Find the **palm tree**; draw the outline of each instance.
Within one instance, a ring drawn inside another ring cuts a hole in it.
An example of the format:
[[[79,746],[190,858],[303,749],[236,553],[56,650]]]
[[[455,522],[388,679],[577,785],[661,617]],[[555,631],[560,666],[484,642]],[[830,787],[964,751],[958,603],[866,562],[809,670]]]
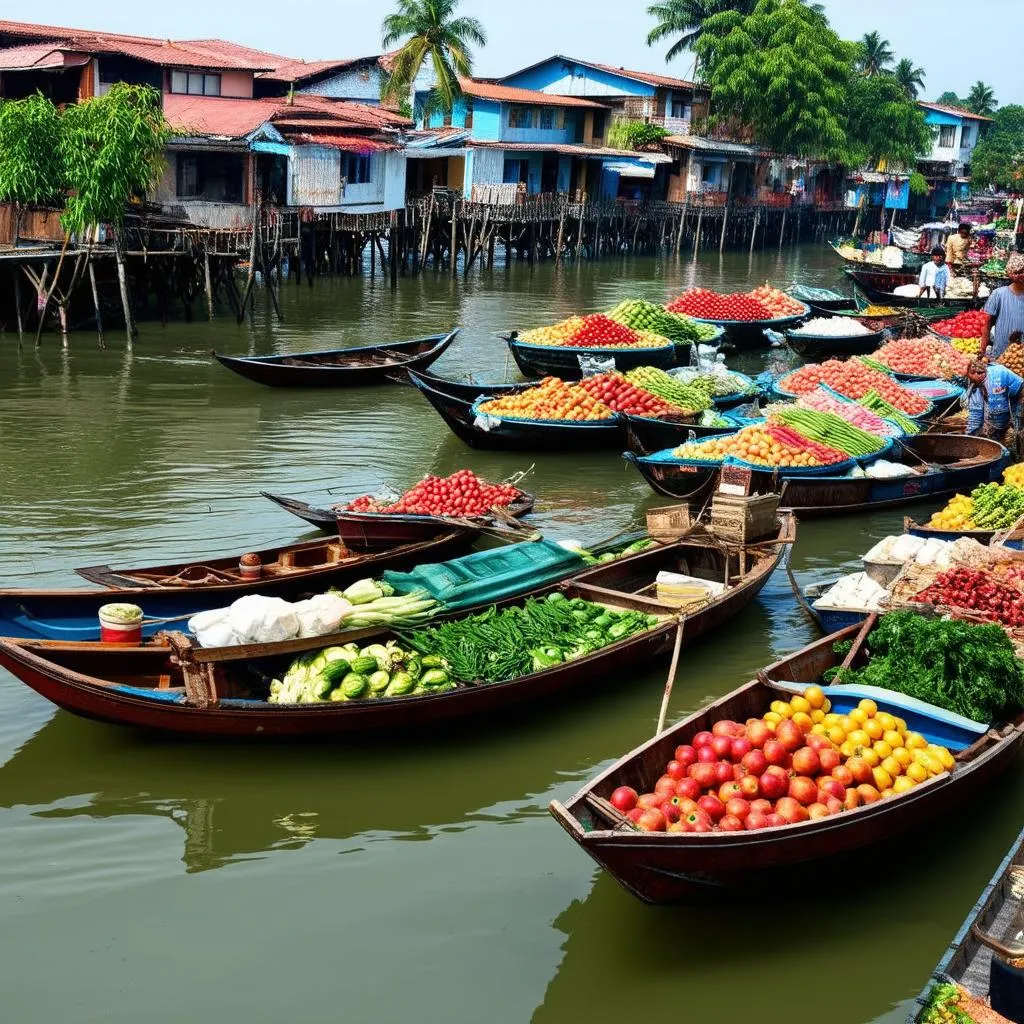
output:
[[[903,58],[897,64],[893,72],[894,76],[906,92],[909,98],[916,99],[923,88],[925,73],[923,67],[915,67],[911,59]]]
[[[486,46],[485,31],[480,21],[472,17],[453,17],[460,0],[398,0],[396,11],[385,18],[382,24],[383,47],[389,48],[401,42],[400,48],[394,58],[391,72],[382,91],[382,99],[400,101],[408,95],[412,114],[415,107],[415,81],[425,63],[430,63],[433,71],[433,91],[443,109],[450,112],[461,92],[459,78],[472,75],[471,44]]]
[[[894,55],[888,40],[882,38],[877,31],[872,31],[865,34],[858,44],[860,51],[858,64],[863,73],[870,76],[891,70]]]
[[[972,87],[965,101],[966,107],[974,113],[983,116],[991,116],[995,111],[997,104],[994,90],[979,79]]]

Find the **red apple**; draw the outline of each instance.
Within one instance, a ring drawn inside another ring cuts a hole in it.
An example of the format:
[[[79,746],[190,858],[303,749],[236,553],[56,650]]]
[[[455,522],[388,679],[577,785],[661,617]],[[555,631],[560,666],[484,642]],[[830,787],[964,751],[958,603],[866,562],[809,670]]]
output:
[[[815,802],[808,806],[807,811],[809,819],[814,820],[829,816],[829,809],[821,803]]]
[[[691,813],[699,808],[697,802],[693,799],[678,796],[673,798],[672,803],[676,804],[679,810],[681,817]]]
[[[741,763],[746,772],[751,775],[758,776],[764,772],[768,766],[768,762],[762,750],[760,749],[753,749],[743,756]]]
[[[698,733],[697,733],[693,739],[692,744],[695,750],[699,750],[701,746],[709,745],[713,737],[712,733],[709,731],[703,731]]]
[[[734,797],[742,797],[742,792],[739,783],[735,781],[731,781],[722,785],[718,792],[718,797],[724,804]]]
[[[667,764],[665,774],[671,777],[677,781],[685,776],[688,766],[676,760],[672,760]]]
[[[717,758],[722,759],[730,757],[731,753],[733,740],[729,736],[723,735],[716,735],[712,741],[711,746],[714,751]]]
[[[763,752],[767,762],[771,765],[782,765],[787,758],[787,752],[780,740],[776,738],[772,738],[764,743],[763,748]]]
[[[707,789],[717,784],[717,766],[713,763],[698,762],[690,767],[689,771],[690,775],[698,784],[701,790]]]
[[[828,796],[825,802],[825,804],[831,816],[840,812],[844,809],[844,805],[843,801],[833,796]]]
[[[699,807],[712,821],[716,822],[724,816],[725,812],[725,807],[721,800],[715,795],[710,794],[702,796],[698,802]]]
[[[836,779],[830,776],[826,776],[817,780],[819,792],[840,800],[844,799],[846,791],[846,787]]]
[[[745,799],[738,796],[734,796],[726,802],[726,813],[743,821],[750,812],[750,803]]]
[[[681,816],[681,809],[671,801],[667,801],[660,805],[658,809],[666,820],[667,822],[671,823],[679,820]]]
[[[694,801],[700,796],[701,788],[697,780],[691,777],[680,779],[676,786],[676,795],[682,798],[687,798]]]
[[[786,777],[774,772],[767,771],[759,778],[759,784],[760,790],[766,799],[773,801],[785,796],[788,790],[788,781]]]
[[[645,809],[638,806],[629,811],[626,816],[634,823],[638,822],[640,817],[645,813]]]
[[[826,749],[818,751],[818,754],[822,772],[830,774],[842,763],[841,753],[830,747]]]
[[[861,797],[856,788],[848,788],[843,802],[845,810],[852,810],[861,805]]]
[[[744,756],[752,750],[752,745],[749,738],[740,736],[742,737],[734,737],[731,741],[731,759],[736,762],[741,762]]]
[[[776,813],[782,818],[784,822],[791,824],[807,820],[808,813],[805,807],[797,800],[791,797],[783,797],[777,802],[776,809]]]
[[[858,784],[867,784],[869,785],[873,783],[873,774],[872,769],[866,760],[860,757],[851,757],[847,761],[845,766],[853,776],[853,780]]]
[[[768,827],[777,827],[788,823],[781,815],[776,812],[774,812],[767,816],[767,821]]]
[[[776,727],[775,736],[788,753],[792,753],[804,746],[804,735],[799,726],[790,719],[783,719]]]
[[[753,748],[762,748],[767,741],[774,737],[772,732],[763,720],[758,719],[747,724],[747,737],[750,741]]]
[[[686,831],[681,821],[677,821],[667,825],[666,832],[669,833],[681,833]]]
[[[687,766],[688,766],[696,761],[696,751],[693,746],[684,744],[677,747],[674,754],[674,759]]]
[[[816,751],[806,746],[800,748],[793,753],[792,764],[793,770],[799,775],[813,777],[817,775],[821,769],[820,759]]]
[[[713,736],[732,737],[738,735],[738,732],[741,727],[735,722],[731,720],[721,720],[713,724],[712,731]]]
[[[706,832],[711,831],[713,824],[711,819],[708,814],[701,810],[697,810],[681,819],[684,832]]]
[[[644,793],[638,799],[637,806],[644,810],[656,809],[663,802],[663,798],[654,793]]]
[[[758,798],[750,802],[751,811],[761,813],[765,815],[772,813],[774,809],[772,802],[763,798]]]
[[[729,762],[721,761],[714,766],[716,771],[716,780],[719,785],[729,781],[734,781],[734,772],[733,767]]]
[[[667,823],[661,812],[656,809],[645,810],[636,823],[642,831],[655,832],[661,832],[665,831]]]
[[[806,807],[818,800],[818,790],[814,780],[805,776],[795,776],[790,781],[788,795],[798,801]]]
[[[872,784],[861,784],[856,788],[862,804],[871,804],[880,800],[881,797],[877,789]]]
[[[846,764],[839,764],[830,771],[831,776],[836,779],[848,788],[855,784],[855,780],[852,772]]]
[[[718,760],[718,756],[711,745],[707,744],[697,748],[697,759],[698,763],[713,763]]]
[[[636,790],[627,786],[617,787],[612,794],[610,798],[610,803],[622,813],[626,813],[637,806],[638,794]]]
[[[718,829],[725,832],[742,831],[744,828],[743,820],[730,814],[726,814],[718,824]]]
[[[830,750],[834,747],[827,737],[811,733],[805,737],[805,745],[810,747],[820,754],[824,750]]]
[[[747,774],[746,770],[739,764],[733,764],[733,779],[738,782]]]
[[[654,788],[655,793],[662,796],[662,799],[668,799],[675,795],[675,791],[677,780],[667,775],[663,775],[657,782]]]
[[[740,789],[743,797],[748,800],[752,800],[757,799],[760,795],[760,787],[757,776],[752,775],[744,775],[739,781]]]
[[[744,826],[746,830],[756,830],[768,826],[768,819],[766,814],[761,812],[752,810],[748,815],[744,821]]]

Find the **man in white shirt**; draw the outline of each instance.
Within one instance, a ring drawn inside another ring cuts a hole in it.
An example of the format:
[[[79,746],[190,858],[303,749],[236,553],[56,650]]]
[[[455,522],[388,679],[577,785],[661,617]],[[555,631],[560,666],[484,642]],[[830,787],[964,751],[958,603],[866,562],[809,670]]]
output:
[[[939,299],[943,298],[949,284],[950,272],[945,263],[945,250],[940,246],[935,246],[932,250],[932,260],[922,266],[919,278],[919,296],[933,297]]]

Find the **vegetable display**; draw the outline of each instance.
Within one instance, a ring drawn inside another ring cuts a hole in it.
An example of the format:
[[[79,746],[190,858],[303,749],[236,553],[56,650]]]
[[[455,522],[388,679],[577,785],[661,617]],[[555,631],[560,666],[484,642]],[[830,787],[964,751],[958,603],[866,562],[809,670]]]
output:
[[[997,361],[1001,365],[1005,366],[1010,370],[1020,376],[1024,376],[1024,345],[1018,342],[1014,342],[1009,344]]]
[[[816,317],[807,321],[799,327],[789,332],[797,337],[803,335],[840,338],[861,336],[873,333],[873,329],[867,327],[858,320],[848,317]]]
[[[645,391],[679,407],[699,411],[712,408],[713,392],[704,384],[684,383],[660,368],[648,367],[640,367],[626,373],[626,378]]]
[[[897,339],[884,345],[870,356],[874,361],[895,372],[948,380],[966,374],[970,359],[947,343],[937,338]]]
[[[906,415],[894,405],[884,399],[877,390],[871,389],[863,396],[857,400],[858,404],[884,418],[895,422],[905,434],[917,434],[920,428],[917,423]]]
[[[704,407],[682,406],[668,401],[638,386],[626,375],[614,371],[583,378],[578,386],[597,401],[619,413],[656,418],[684,414],[692,414]]]
[[[901,432],[897,426],[856,402],[840,400],[820,387],[802,396],[797,401],[796,406],[836,415],[862,430],[882,437],[897,435]]]
[[[575,316],[552,326],[528,330],[519,336],[520,341],[535,345],[588,348],[630,348],[663,347],[672,343],[666,337],[648,332],[634,330],[602,314],[592,314],[585,316]]]
[[[508,484],[491,484],[481,479],[467,468],[456,472],[447,477],[427,476],[393,503],[382,502],[368,495],[361,496],[343,507],[346,511],[397,514],[482,516],[495,507],[507,507],[523,497],[520,489]]]
[[[927,525],[946,530],[997,530],[1010,528],[1024,513],[1024,488],[1011,483],[1000,484],[993,482],[977,486],[969,496],[957,495],[939,512],[934,515]]]
[[[687,316],[681,314],[668,312],[665,308],[641,299],[634,299],[621,302],[606,314],[609,318],[634,330],[646,332],[662,336],[677,344],[685,344],[713,340],[718,332],[713,326],[699,323]]]
[[[786,426],[770,424],[765,426],[749,426],[732,435],[711,439],[701,442],[689,442],[675,449],[674,454],[680,458],[712,462],[720,462],[729,456],[750,464],[767,468],[796,467],[819,467],[847,461],[847,454],[810,440]]]
[[[653,547],[656,542],[650,538],[643,538],[616,549],[611,550],[597,556],[583,548],[568,542],[561,542],[563,546],[575,551],[580,555],[585,564],[590,565],[605,564],[640,553]]]
[[[959,1007],[964,992],[955,984],[934,982],[930,990],[927,1001],[919,1018],[922,1024],[975,1024],[975,1019]]]
[[[865,456],[877,453],[885,446],[885,442],[878,436],[855,427],[845,419],[831,413],[792,407],[772,414],[769,420],[770,426],[780,423],[796,430],[802,436],[850,456]]]
[[[952,532],[977,529],[972,519],[973,509],[973,501],[969,495],[956,494],[943,509],[933,515],[927,524],[931,528]]]
[[[809,393],[822,384],[826,384],[835,391],[849,398],[860,399],[872,390],[902,412],[912,416],[922,414],[928,410],[930,403],[913,392],[903,387],[887,374],[871,369],[856,359],[845,362],[830,360],[821,364],[808,364],[786,375],[779,381],[778,386],[783,392],[799,395]]]
[[[930,744],[920,733],[909,730],[904,720],[879,708],[874,700],[864,699],[846,715],[835,714],[822,687],[812,686],[786,700],[776,699],[761,718],[748,718],[744,724],[721,719],[678,746],[651,791],[640,794],[630,786],[620,786],[611,793],[608,801],[641,831],[676,833],[736,832],[791,825],[837,815],[884,798],[896,798],[924,782],[956,767],[954,758],[946,747]]]
[[[631,611],[616,611],[578,598],[569,600],[557,590],[542,600],[529,598],[523,605],[506,608],[500,612],[493,606],[480,614],[440,624],[403,637],[404,642],[422,655],[438,657],[448,664],[451,678],[463,683],[494,682],[512,679],[576,659],[650,628],[659,622],[658,617]]]
[[[1007,467],[1003,472],[1002,477],[1004,482],[1019,487],[1024,487],[1024,463],[1017,463]]]
[[[711,398],[738,395],[756,395],[758,390],[756,386],[737,374],[731,373],[723,368],[709,373],[699,373],[690,369],[675,370],[675,378],[684,382],[688,385],[700,388],[706,391]]]
[[[442,606],[424,591],[418,591],[402,595],[396,595],[393,587],[383,581],[364,579],[351,585],[343,591],[332,590],[328,592],[338,594],[353,606],[342,621],[345,631],[374,627],[414,626],[430,620],[441,611]]]
[[[974,338],[959,338],[955,337],[951,339],[951,344],[953,348],[962,353],[969,356],[976,356],[980,354],[981,346],[981,341],[980,337]]]
[[[516,394],[489,400],[480,405],[480,411],[498,417],[540,420],[561,420],[577,422],[607,420],[615,415],[613,410],[596,399],[585,389],[578,384],[571,384],[554,377],[547,377],[537,386]]]
[[[723,295],[707,289],[697,288],[684,293],[665,307],[668,311],[674,313],[681,313],[701,319],[715,321],[758,321],[774,319],[774,315],[763,303],[749,294],[737,293]]]
[[[884,687],[924,701],[984,724],[1014,718],[1024,707],[1024,662],[1018,659],[1008,635],[996,625],[978,625],[958,620],[929,619],[912,612],[895,612],[884,616],[866,641],[871,656],[863,668],[844,672],[836,682]],[[835,646],[837,653],[846,653],[848,643]],[[825,675],[831,683],[838,670],[831,670]]]
[[[964,567],[958,567],[941,573],[932,584],[910,599],[914,602],[970,610],[985,618],[1013,627],[1024,626],[1024,594],[1015,586],[999,581],[989,569],[975,569]]]
[[[932,327],[935,332],[946,337],[957,338],[980,338],[987,321],[987,316],[982,309],[962,312],[951,318],[934,323]]]

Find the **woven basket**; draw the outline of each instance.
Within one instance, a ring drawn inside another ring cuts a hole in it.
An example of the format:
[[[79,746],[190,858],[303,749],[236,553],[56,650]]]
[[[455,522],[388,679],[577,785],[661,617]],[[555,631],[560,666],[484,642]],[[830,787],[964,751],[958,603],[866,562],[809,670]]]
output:
[[[775,494],[744,497],[717,494],[712,498],[710,528],[712,533],[721,540],[741,545],[770,535],[777,529],[777,511],[781,495]]]
[[[683,504],[662,507],[648,510],[646,518],[648,536],[655,540],[670,542],[680,539],[690,531],[692,526],[692,521],[689,507]]]

